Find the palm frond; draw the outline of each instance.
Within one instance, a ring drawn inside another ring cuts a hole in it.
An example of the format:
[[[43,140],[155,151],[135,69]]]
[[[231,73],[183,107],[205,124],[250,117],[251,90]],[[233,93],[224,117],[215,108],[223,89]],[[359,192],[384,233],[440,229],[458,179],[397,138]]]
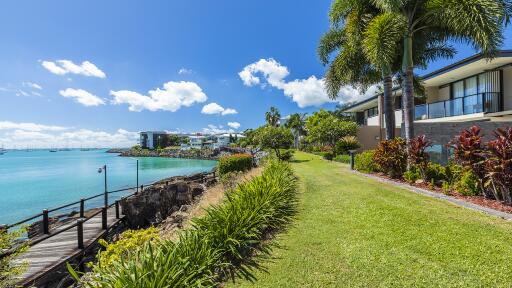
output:
[[[317,51],[319,57],[322,63],[325,65],[329,63],[329,57],[332,53],[338,49],[346,42],[345,40],[344,31],[340,29],[331,29],[323,35],[318,46]]]

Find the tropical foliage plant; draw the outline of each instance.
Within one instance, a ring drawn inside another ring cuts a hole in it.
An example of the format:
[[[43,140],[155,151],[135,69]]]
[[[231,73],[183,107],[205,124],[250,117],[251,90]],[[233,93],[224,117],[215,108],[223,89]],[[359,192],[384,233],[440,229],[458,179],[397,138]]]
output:
[[[410,158],[410,162],[418,168],[422,178],[424,181],[428,181],[429,179],[427,176],[427,169],[429,162],[429,156],[426,149],[432,145],[431,141],[428,140],[425,135],[419,135],[410,141],[408,148],[408,153]]]
[[[362,172],[379,172],[379,168],[374,159],[375,155],[375,150],[367,150],[360,153],[355,156],[355,169]]]
[[[459,135],[454,138],[450,143],[451,148],[453,148],[453,157],[455,162],[468,170],[471,170],[474,175],[478,178],[480,191],[484,191],[483,183],[482,179],[484,179],[486,175],[485,166],[485,156],[486,152],[481,133],[481,129],[477,126],[473,126],[468,129],[461,131]]]
[[[336,144],[336,154],[348,154],[350,150],[355,150],[361,147],[361,146],[356,136],[343,136]]]
[[[504,129],[499,128],[494,132],[495,140],[489,141],[487,147],[489,152],[488,157],[485,162],[487,184],[493,192],[495,198],[504,201],[508,204],[512,204],[512,128]]]
[[[406,170],[407,158],[407,148],[405,140],[399,137],[389,140],[385,140],[381,141],[375,151],[374,158],[375,163],[379,166],[379,170],[385,173],[389,176],[395,178],[401,177]]]
[[[265,116],[267,124],[267,125],[276,127],[277,126],[279,125],[280,118],[281,116],[279,111],[276,107],[272,106],[269,111],[266,112]]]

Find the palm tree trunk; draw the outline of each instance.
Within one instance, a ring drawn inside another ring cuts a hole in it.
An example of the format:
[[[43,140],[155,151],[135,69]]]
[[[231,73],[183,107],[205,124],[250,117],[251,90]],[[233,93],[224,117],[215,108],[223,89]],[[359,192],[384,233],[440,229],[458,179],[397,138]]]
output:
[[[385,119],[384,120],[386,128],[386,139],[389,140],[395,138],[395,118],[392,95],[392,77],[390,73],[389,74],[389,69],[383,69],[382,74],[383,72],[384,96],[384,115]]]
[[[405,77],[404,81],[404,86],[402,100],[404,112],[404,133],[407,143],[414,137],[414,106],[413,83],[413,70],[412,47],[412,36],[413,35],[409,34],[404,37],[404,53],[402,65],[402,69]]]

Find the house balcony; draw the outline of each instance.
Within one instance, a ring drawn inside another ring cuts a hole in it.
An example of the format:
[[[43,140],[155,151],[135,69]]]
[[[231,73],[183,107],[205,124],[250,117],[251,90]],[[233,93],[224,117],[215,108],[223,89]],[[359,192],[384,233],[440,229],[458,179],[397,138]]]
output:
[[[457,116],[481,113],[492,113],[501,111],[501,104],[502,94],[499,92],[486,92],[453,99],[424,104],[415,106],[415,120],[423,120]]]

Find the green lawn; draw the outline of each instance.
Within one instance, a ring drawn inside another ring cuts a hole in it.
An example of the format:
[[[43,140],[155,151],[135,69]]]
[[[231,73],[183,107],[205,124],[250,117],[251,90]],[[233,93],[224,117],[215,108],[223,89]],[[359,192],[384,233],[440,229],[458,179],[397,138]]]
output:
[[[346,165],[322,160],[317,156],[296,152],[296,162],[292,164],[302,183],[302,191],[300,195],[300,211],[293,225],[288,231],[281,233],[275,241],[280,247],[274,249],[272,260],[263,264],[269,272],[256,272],[257,281],[253,283],[242,280],[227,285],[231,287],[512,287],[512,223],[385,184],[350,173]]]

